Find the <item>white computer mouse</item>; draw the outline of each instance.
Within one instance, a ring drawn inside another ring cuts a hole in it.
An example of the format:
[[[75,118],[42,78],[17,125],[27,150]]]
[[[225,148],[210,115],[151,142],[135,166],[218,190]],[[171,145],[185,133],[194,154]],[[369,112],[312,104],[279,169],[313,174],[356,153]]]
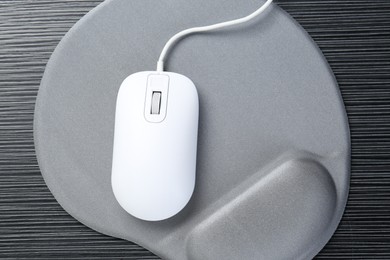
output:
[[[158,221],[172,217],[183,209],[191,198],[195,184],[197,144],[199,108],[198,94],[195,86],[191,80],[184,76],[177,73],[146,71],[133,74],[126,78],[119,89],[116,107],[112,173],[112,186],[115,197],[123,209],[135,217],[143,220]]]

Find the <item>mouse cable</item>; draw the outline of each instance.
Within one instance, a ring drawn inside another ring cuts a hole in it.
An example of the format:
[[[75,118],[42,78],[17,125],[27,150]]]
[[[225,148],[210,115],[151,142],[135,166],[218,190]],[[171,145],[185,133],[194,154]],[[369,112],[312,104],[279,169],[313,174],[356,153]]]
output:
[[[157,63],[157,71],[160,72],[164,71],[164,64],[165,58],[168,52],[173,45],[178,41],[184,37],[191,34],[195,33],[211,31],[232,26],[244,23],[249,21],[255,18],[266,10],[271,4],[273,0],[267,0],[261,7],[251,14],[245,17],[229,21],[206,26],[190,28],[182,31],[176,34],[171,38],[169,40],[164,47]]]

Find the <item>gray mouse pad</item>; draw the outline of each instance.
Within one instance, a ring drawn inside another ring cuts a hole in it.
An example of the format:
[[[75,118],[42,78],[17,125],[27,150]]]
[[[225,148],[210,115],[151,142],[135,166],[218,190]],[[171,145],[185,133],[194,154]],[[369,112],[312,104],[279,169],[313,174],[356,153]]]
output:
[[[349,132],[345,110],[335,78],[322,54],[310,37],[295,21],[275,4],[261,16],[248,24],[216,32],[193,35],[179,42],[170,54],[166,69],[188,76],[196,84],[199,93],[200,113],[196,187],[191,201],[181,213],[165,221],[149,222],[136,219],[125,212],[115,200],[111,187],[111,169],[116,95],[122,81],[129,75],[138,71],[153,70],[162,47],[170,37],[179,31],[190,27],[210,24],[244,16],[258,8],[265,1],[251,0],[238,3],[233,0],[200,0],[192,1],[170,0],[111,0],[103,3],[78,22],[63,39],[49,61],[40,88],[35,110],[34,131],[37,157],[44,179],[57,200],[68,213],[89,227],[102,233],[136,242],[165,259],[308,259],[317,254],[330,238],[340,221],[348,195],[350,155]]]

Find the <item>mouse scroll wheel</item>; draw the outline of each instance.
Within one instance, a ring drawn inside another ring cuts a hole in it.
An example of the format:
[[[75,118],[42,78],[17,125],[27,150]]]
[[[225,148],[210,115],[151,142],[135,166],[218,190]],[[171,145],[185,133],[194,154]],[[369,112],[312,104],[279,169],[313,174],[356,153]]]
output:
[[[162,94],[161,91],[153,91],[152,94],[151,110],[151,114],[156,115],[160,114],[161,104],[161,98]]]

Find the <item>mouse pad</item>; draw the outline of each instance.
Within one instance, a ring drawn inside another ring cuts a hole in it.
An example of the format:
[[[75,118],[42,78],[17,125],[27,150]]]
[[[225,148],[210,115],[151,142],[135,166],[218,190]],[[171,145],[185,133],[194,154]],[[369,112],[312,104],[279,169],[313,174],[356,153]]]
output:
[[[238,3],[233,0],[199,0],[193,1],[171,0],[110,0],[103,3],[88,14],[69,31],[54,52],[47,66],[38,94],[34,123],[34,135],[38,160],[44,179],[57,200],[68,213],[87,226],[99,232],[138,243],[164,259],[309,259],[316,255],[328,241],[339,223],[346,203],[349,185],[350,143],[346,113],[336,80],[321,52],[305,31],[287,14],[274,4],[261,16],[247,24],[215,32],[192,35],[179,42],[171,52],[166,64],[167,70],[185,75],[195,83],[199,92],[200,112],[196,188],[191,200],[183,211],[168,220],[157,222],[148,222],[136,219],[125,212],[115,200],[111,187],[111,170],[116,94],[123,80],[129,75],[139,71],[154,70],[159,55],[166,41],[174,34],[189,27],[207,25],[245,16],[259,7],[265,1],[251,0]]]

